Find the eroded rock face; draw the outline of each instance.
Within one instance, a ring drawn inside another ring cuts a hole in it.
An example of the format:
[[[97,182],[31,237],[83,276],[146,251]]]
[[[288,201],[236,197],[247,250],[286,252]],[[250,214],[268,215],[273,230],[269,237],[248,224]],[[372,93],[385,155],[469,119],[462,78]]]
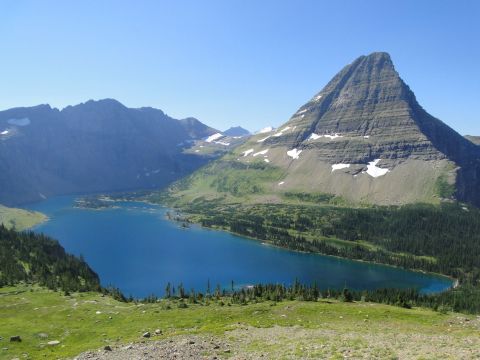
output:
[[[461,159],[473,150],[468,141],[447,126],[424,111],[417,102],[414,94],[398,75],[388,53],[374,53],[368,56],[362,56],[343,69],[317,94],[297,111],[292,117],[280,130],[288,126],[295,129],[285,133],[278,137],[273,136],[264,141],[266,145],[286,145],[293,148],[301,146],[316,150],[321,158],[334,163],[343,162],[352,163],[367,162],[376,158],[389,159],[397,159],[414,158],[422,160],[436,160],[446,158]],[[310,138],[312,134],[323,137],[314,140]]]

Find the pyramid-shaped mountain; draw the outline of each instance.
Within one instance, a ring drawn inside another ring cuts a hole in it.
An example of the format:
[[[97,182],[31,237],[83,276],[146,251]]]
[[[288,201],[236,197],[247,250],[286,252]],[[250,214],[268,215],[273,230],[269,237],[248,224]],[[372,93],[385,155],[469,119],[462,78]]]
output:
[[[435,202],[454,198],[480,205],[480,159],[479,148],[439,120],[428,114],[417,102],[414,94],[400,77],[387,53],[380,52],[360,57],[345,67],[318,93],[309,101],[298,109],[287,122],[274,131],[255,135],[250,140],[214,165],[258,172],[256,185],[248,188],[242,195],[249,195],[251,200],[267,198],[271,201],[280,201],[286,192],[326,193],[340,196],[349,201],[383,204],[399,204],[417,202]],[[218,193],[218,183],[229,184],[229,179],[217,179],[228,175],[214,175],[218,178],[212,181],[212,186]],[[223,191],[235,195],[229,188],[224,186]],[[245,178],[245,172],[237,174]]]

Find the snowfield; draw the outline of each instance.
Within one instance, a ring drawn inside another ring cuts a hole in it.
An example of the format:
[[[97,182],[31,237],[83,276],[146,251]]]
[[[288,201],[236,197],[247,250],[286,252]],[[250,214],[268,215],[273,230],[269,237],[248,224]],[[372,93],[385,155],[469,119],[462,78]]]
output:
[[[258,132],[259,134],[268,133],[274,130],[275,129],[271,126],[267,127],[266,127],[262,129],[259,131]]]
[[[297,150],[295,147],[294,149],[287,151],[287,155],[293,158],[294,159],[298,159],[300,154],[303,151],[301,150]]]
[[[367,169],[366,173],[375,178],[378,177],[385,175],[386,173],[390,171],[389,169],[385,169],[375,166],[382,160],[380,159],[375,159],[375,160],[371,162],[367,165]]]
[[[272,136],[270,135],[266,137],[257,141],[257,143],[259,143],[263,142]]]
[[[343,136],[336,133],[332,135],[319,135],[314,133],[313,132],[307,140],[316,140],[323,137],[328,138],[331,140],[333,140],[337,138],[343,137]]]
[[[211,142],[220,138],[224,136],[224,135],[220,133],[216,133],[208,137],[205,141],[210,143]]]
[[[330,167],[332,167],[332,172],[336,170],[344,169],[345,168],[349,168],[350,166],[350,164],[338,163],[339,164],[334,164]]]
[[[253,147],[252,149],[247,150],[243,152],[244,155],[242,156],[246,157],[250,154],[254,152],[254,151]]]
[[[292,127],[288,126],[286,127],[273,135],[273,136],[277,137],[282,136],[284,132],[289,130]]]
[[[337,138],[344,137],[342,136],[337,133],[333,134],[335,135],[324,135],[324,137],[330,138],[332,140]]]
[[[255,157],[259,155],[265,155],[268,151],[270,149],[266,149],[264,150],[263,150],[253,154],[253,157]]]

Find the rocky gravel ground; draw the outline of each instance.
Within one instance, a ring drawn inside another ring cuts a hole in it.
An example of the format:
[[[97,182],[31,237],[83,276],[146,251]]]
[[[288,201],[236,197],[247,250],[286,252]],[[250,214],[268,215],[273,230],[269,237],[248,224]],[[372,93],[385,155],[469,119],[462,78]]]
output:
[[[168,339],[157,341],[146,341],[130,344],[120,347],[108,349],[109,350],[102,349],[95,351],[85,352],[74,359],[78,360],[103,360],[112,359],[125,360],[170,359],[223,359],[231,356],[232,352],[232,348],[230,344],[220,338],[193,336],[180,336],[173,339]]]
[[[238,324],[237,328],[227,332],[222,336],[186,335],[160,340],[147,340],[118,347],[86,352],[75,358],[77,360],[97,360],[118,359],[122,360],[173,359],[227,359],[243,360],[266,359],[433,359],[480,359],[480,317],[472,321],[460,317],[449,322],[458,329],[467,327],[479,330],[479,336],[458,337],[448,333],[439,335],[395,333],[395,329],[378,328],[373,332],[356,329],[341,332],[331,329],[309,329],[299,326],[260,328]]]

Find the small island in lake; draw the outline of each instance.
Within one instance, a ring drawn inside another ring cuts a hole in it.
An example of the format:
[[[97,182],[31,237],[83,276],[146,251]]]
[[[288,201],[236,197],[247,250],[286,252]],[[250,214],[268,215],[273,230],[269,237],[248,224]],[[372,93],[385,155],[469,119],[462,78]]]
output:
[[[117,208],[114,201],[105,196],[101,195],[102,196],[91,196],[78,198],[74,200],[74,208],[86,209],[95,210],[99,210]]]

